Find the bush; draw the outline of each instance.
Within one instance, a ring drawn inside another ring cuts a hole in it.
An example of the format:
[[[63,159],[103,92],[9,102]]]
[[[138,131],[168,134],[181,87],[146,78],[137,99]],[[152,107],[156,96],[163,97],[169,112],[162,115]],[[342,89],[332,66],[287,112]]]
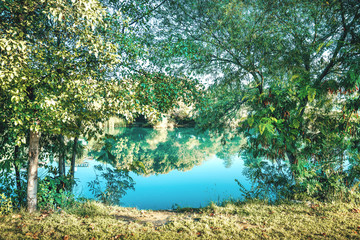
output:
[[[8,198],[4,195],[6,194],[1,193],[3,194],[0,194],[0,214],[7,214],[12,212],[13,210],[13,204],[11,198]]]
[[[96,175],[96,179],[88,183],[90,190],[94,195],[97,200],[105,204],[111,204],[120,205],[120,201],[122,197],[126,194],[126,191],[130,189],[134,190],[135,181],[129,176],[129,171],[115,168],[111,168],[107,167],[105,169],[100,165],[96,165],[95,168],[97,170],[102,174]],[[100,176],[106,181],[106,185],[104,189],[101,185]]]
[[[106,215],[110,213],[109,209],[103,204],[95,201],[87,200],[83,202],[77,202],[70,208],[69,208],[67,212],[73,214],[75,214],[79,216],[86,217],[84,216],[90,217],[101,216]]]
[[[75,201],[73,194],[71,192],[71,180],[67,177],[55,177],[47,176],[39,181],[38,194],[38,207],[41,209],[47,209],[66,208],[72,205]]]
[[[252,181],[253,185],[250,190],[246,189],[241,183],[236,180],[245,199],[245,200],[254,199],[260,199],[273,201],[284,200],[305,200],[332,201],[359,201],[359,181],[358,177],[360,172],[360,168],[356,165],[352,165],[345,169],[341,166],[327,162],[319,162],[314,163],[308,162],[300,162],[295,175],[289,165],[282,162],[277,162],[273,163],[259,159],[254,159],[245,163],[246,167],[244,174]]]

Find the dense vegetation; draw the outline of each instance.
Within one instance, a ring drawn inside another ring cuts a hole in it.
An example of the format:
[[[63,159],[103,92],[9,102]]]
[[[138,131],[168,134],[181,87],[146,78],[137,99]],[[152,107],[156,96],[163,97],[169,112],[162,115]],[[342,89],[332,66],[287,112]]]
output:
[[[170,50],[163,52],[170,63],[176,62],[179,71],[195,72],[213,81],[203,100],[198,106],[198,123],[200,127],[221,132],[229,130],[233,133],[244,134],[248,142],[244,150],[247,163],[250,168],[248,174],[254,181],[261,180],[260,187],[267,183],[278,185],[284,191],[280,194],[290,198],[310,196],[324,200],[335,197],[341,197],[358,191],[359,159],[359,123],[360,45],[359,30],[360,18],[359,1],[210,1],[185,1],[167,1],[160,23],[162,38],[158,38],[158,45]]]
[[[75,160],[81,151],[80,137],[89,140],[102,135],[101,123],[115,115],[130,122],[141,115],[153,123],[180,104],[192,105],[193,115],[199,129],[211,131],[225,137],[221,143],[226,144],[226,136],[244,137],[248,143],[241,146],[248,169],[246,174],[255,183],[251,192],[241,188],[246,198],[257,198],[282,200],[305,199],[350,201],[359,199],[360,150],[360,122],[359,118],[360,92],[360,2],[355,0],[320,1],[300,0],[262,1],[216,0],[212,1],[198,0],[131,1],[99,0],[70,1],[65,0],[0,0],[0,211],[4,212],[26,205],[29,213],[41,208],[65,207],[75,202],[70,192],[74,181]],[[126,133],[108,137],[97,146],[104,161],[114,161],[115,173],[125,177],[129,170],[146,172],[156,156],[137,146],[128,146]],[[188,168],[182,163],[185,158],[191,165],[196,164],[196,152],[181,151],[175,143],[165,143],[161,147],[174,148],[174,166],[158,166],[159,171],[166,172],[175,167]],[[38,182],[38,161],[50,156],[59,164],[53,171],[55,177],[50,176]],[[71,171],[66,176],[65,161],[71,162]],[[200,86],[196,80],[205,84]]]

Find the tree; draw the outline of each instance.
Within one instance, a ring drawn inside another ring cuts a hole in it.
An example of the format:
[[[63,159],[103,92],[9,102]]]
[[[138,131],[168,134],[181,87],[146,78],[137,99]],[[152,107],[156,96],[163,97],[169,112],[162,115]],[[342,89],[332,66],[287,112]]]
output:
[[[157,46],[163,49],[163,54],[170,60],[163,65],[172,63],[173,71],[186,71],[190,74],[211,75],[212,84],[204,101],[200,108],[200,123],[204,128],[220,130],[233,124],[232,131],[245,134],[249,143],[246,150],[251,158],[266,158],[273,161],[282,161],[286,160],[290,163],[294,176],[298,181],[305,166],[321,164],[324,171],[330,170],[331,174],[339,173],[334,166],[339,165],[348,157],[347,150],[358,148],[359,124],[357,117],[360,98],[358,89],[360,84],[359,49],[360,4],[356,1],[231,1],[188,1],[170,1],[158,12],[163,20],[158,24],[165,27],[160,30],[164,34],[158,38]],[[245,109],[247,114],[241,113]]]
[[[13,129],[19,140],[24,137],[27,130],[30,130],[29,147],[28,188],[27,193],[28,211],[34,211],[36,207],[37,177],[37,172],[39,149],[39,140],[41,131],[60,133],[64,125],[73,119],[71,109],[84,109],[80,103],[91,105],[93,115],[96,109],[95,103],[101,104],[105,101],[102,93],[106,91],[106,84],[101,83],[106,80],[101,72],[102,68],[111,69],[111,64],[116,64],[120,62],[120,58],[116,51],[119,47],[109,42],[104,42],[101,36],[99,28],[105,28],[104,20],[106,13],[98,1],[91,1],[71,3],[66,1],[16,1],[12,2],[2,1],[2,41],[1,47],[2,53],[1,90],[12,101],[4,110],[10,120],[10,126],[19,126]],[[76,116],[82,114],[81,110]]]
[[[171,106],[178,97],[182,95],[182,90],[174,92],[179,89],[175,87],[165,93],[156,95],[157,102],[149,104],[139,101],[139,86],[145,88],[147,84],[151,84],[151,91],[159,92],[155,84],[165,80],[171,87],[178,79],[163,74],[159,77],[148,77],[156,74],[150,71],[140,71],[136,64],[143,53],[140,35],[135,33],[137,24],[151,11],[152,5],[147,2],[136,3],[129,1],[118,3],[111,1],[100,2],[96,0],[78,1],[53,0],[49,1],[33,1],[23,0],[13,1],[1,0],[0,29],[0,96],[7,103],[1,106],[5,124],[13,135],[17,145],[27,142],[29,151],[27,205],[30,212],[36,210],[37,175],[40,135],[46,133],[74,137],[74,149],[76,149],[77,138],[81,135],[93,136],[98,129],[98,123],[115,113],[131,119],[138,113],[148,115]],[[132,9],[142,10],[141,6],[146,6],[144,11],[131,12],[127,15],[119,10]]]

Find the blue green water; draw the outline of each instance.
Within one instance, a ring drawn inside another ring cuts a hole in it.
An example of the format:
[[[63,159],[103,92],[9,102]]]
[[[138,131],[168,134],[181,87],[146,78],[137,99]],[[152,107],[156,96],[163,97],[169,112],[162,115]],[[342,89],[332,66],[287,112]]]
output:
[[[249,183],[242,173],[244,167],[242,159],[238,155],[242,139],[230,139],[212,138],[206,134],[199,134],[193,129],[158,130],[143,128],[121,128],[114,135],[96,142],[90,142],[89,146],[93,151],[89,154],[93,160],[87,158],[88,167],[77,167],[75,177],[78,181],[78,185],[75,190],[76,195],[93,198],[87,183],[93,180],[99,172],[94,169],[94,165],[100,164],[113,168],[127,168],[136,162],[141,162],[144,168],[137,173],[131,172],[130,175],[135,182],[135,190],[127,190],[127,194],[121,199],[121,206],[134,207],[141,209],[170,209],[177,206],[184,207],[197,207],[204,206],[212,202],[217,203],[230,198],[237,199],[241,197],[239,189],[234,180],[238,179],[245,187],[249,187]],[[101,187],[105,188],[105,180],[101,178]]]

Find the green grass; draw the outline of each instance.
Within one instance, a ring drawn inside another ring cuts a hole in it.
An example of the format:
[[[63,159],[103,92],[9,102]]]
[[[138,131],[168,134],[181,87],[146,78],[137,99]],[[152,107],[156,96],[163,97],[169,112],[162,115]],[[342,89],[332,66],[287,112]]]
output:
[[[32,214],[21,211],[6,215],[0,215],[0,239],[360,239],[360,206],[350,203],[318,203],[314,204],[289,202],[275,205],[269,205],[262,202],[234,203],[228,203],[223,206],[217,206],[213,204],[207,207],[199,209],[180,209],[176,211],[159,211],[141,210],[103,205],[95,202],[87,202],[78,204],[70,209],[53,212],[42,211]]]

